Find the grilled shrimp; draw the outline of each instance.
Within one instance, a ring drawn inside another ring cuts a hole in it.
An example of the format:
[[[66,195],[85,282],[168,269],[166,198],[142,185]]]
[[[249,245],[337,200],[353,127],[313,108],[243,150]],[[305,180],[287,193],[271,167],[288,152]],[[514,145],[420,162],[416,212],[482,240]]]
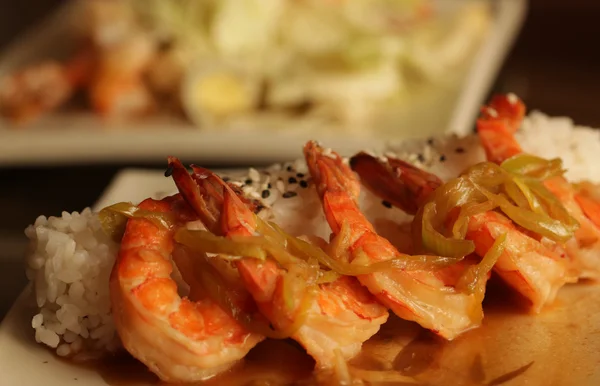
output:
[[[318,368],[329,368],[335,365],[335,359],[340,352],[344,359],[350,359],[360,351],[362,343],[375,334],[388,317],[388,311],[353,278],[342,276],[331,282],[314,286],[314,297],[307,297],[307,285],[301,272],[293,272],[294,266],[285,268],[269,258],[263,261],[249,257],[242,257],[234,262],[242,279],[261,311],[276,330],[290,332],[293,339],[300,343],[315,360]],[[191,176],[176,158],[170,158],[169,165],[179,190],[201,218],[206,228],[215,234],[231,238],[252,236],[257,233],[257,218],[248,207],[250,203],[246,202],[216,175],[205,169],[193,166],[193,172]],[[307,298],[311,302],[306,306],[301,305]]]
[[[561,256],[562,249],[553,244],[545,244],[518,229],[509,219],[500,213],[490,211],[473,215],[469,220],[465,239],[473,240],[475,251],[479,256],[484,256],[499,236],[506,235],[506,246],[492,269],[509,285],[529,301],[534,312],[538,312],[545,305],[550,303],[554,300],[559,289],[567,282],[574,281],[568,273],[566,261]],[[358,173],[365,185],[377,195],[408,213],[413,215],[429,200],[436,189],[442,185],[442,181],[434,175],[401,160],[389,157],[383,161],[365,153],[360,153],[351,159],[352,169]]]
[[[482,304],[483,294],[463,292],[454,286],[456,283],[454,270],[439,271],[423,270],[406,270],[398,268],[356,276],[382,304],[387,306],[401,318],[411,320],[449,340],[468,330],[478,327],[483,319]],[[334,236],[347,238],[346,255],[340,253],[339,257],[347,259],[347,263],[356,264],[373,263],[407,256],[402,254],[386,239],[378,235],[358,207],[357,200],[360,190],[360,183],[351,170],[338,155],[330,151],[326,151],[313,141],[305,145],[304,152],[310,172],[322,201],[324,212]],[[460,265],[465,269],[473,263],[466,259]],[[345,236],[342,230],[345,226],[350,230]],[[489,273],[485,271],[482,280],[486,281]]]
[[[600,249],[600,201],[592,195],[588,194],[589,190],[571,185],[562,175],[545,180],[544,185],[558,198],[569,213],[579,224],[579,228],[575,233],[574,238],[567,242],[565,246],[567,254],[572,263],[573,274],[581,278],[600,279],[600,261],[599,257]],[[508,159],[523,152],[514,135],[520,126],[525,113],[525,106],[521,100],[513,94],[495,96],[489,105],[482,108],[480,117],[477,122],[477,131],[489,161],[499,164]]]
[[[171,228],[157,225],[147,218],[132,218],[128,220],[118,256],[110,278],[110,292],[113,315],[117,331],[125,348],[165,382],[191,382],[206,379],[231,367],[265,337],[248,331],[212,300],[201,293],[198,283],[190,282],[190,298],[179,296],[176,283],[171,277],[173,272],[172,254],[186,255],[186,251],[178,247],[173,240],[173,232],[190,221],[198,220],[196,216],[178,194],[159,201],[148,199],[139,204],[139,209],[170,214],[177,219]],[[251,304],[243,306],[249,310],[254,306],[251,298],[246,297]],[[244,297],[236,296],[241,301]]]
[[[139,115],[149,112],[155,107],[155,102],[151,93],[144,80],[144,74],[155,55],[156,48],[148,36],[138,32],[124,38],[115,43],[103,46],[98,46],[98,62],[88,92],[90,102],[95,111],[105,118],[118,118]]]
[[[51,60],[30,66],[7,76],[0,83],[0,113],[16,123],[25,124],[52,110],[56,109],[68,100],[77,89],[85,85],[89,80],[93,65],[93,57],[91,51],[85,48],[65,62]]]

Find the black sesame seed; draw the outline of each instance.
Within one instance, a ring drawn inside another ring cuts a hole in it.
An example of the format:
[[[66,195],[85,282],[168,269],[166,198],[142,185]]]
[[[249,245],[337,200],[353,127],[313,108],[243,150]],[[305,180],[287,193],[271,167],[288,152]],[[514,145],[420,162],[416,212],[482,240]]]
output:
[[[465,149],[462,147],[457,147],[455,150],[456,153],[461,154],[465,152]]]
[[[435,140],[431,137],[427,140],[427,144],[431,146],[432,144],[433,146],[434,141]]]
[[[293,171],[293,167],[291,166],[289,166],[285,169],[289,172],[292,172]]]
[[[302,188],[306,188],[308,187],[308,183],[304,180],[301,180],[299,183],[299,184]]]
[[[259,204],[258,203],[255,207],[254,212],[256,214],[258,214],[261,210],[265,208],[263,205]]]
[[[387,208],[391,208],[392,206],[393,205],[389,202],[385,200],[383,200],[382,203],[382,205],[386,207]]]
[[[41,363],[47,364],[48,362],[49,361],[44,361]]]
[[[441,155],[439,159],[440,162],[442,162],[446,161],[446,157],[445,155]]]
[[[269,197],[270,195],[270,191],[267,189],[266,189],[262,191],[261,195],[263,199],[265,199]]]
[[[245,182],[246,185],[251,185],[253,182],[253,180],[251,179],[246,179]]]
[[[172,174],[174,170],[174,165],[169,165],[166,170],[164,174],[165,177],[170,177]]]
[[[295,175],[299,178],[303,178],[305,175],[302,173],[298,173]]]
[[[297,196],[297,193],[295,192],[290,191],[283,193],[282,197],[285,198],[291,198]]]
[[[221,179],[225,182],[229,182],[230,181],[230,177],[225,176]]]
[[[268,189],[271,189],[272,188],[272,184],[270,183],[268,183],[267,186]]]
[[[417,157],[418,161],[422,163],[425,162],[425,156],[424,158],[423,154],[419,154],[421,153],[417,154]]]
[[[297,183],[297,179],[293,177],[289,177],[288,182],[289,184],[293,184]]]

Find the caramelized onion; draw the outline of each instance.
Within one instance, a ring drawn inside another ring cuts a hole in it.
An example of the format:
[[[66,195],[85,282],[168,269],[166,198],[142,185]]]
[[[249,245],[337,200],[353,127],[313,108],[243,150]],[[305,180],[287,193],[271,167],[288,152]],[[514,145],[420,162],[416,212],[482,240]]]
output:
[[[507,235],[503,234],[495,240],[491,248],[486,253],[479,263],[466,269],[459,279],[456,286],[459,291],[477,295],[482,301],[485,290],[486,279],[487,275],[492,269],[503,252],[506,244]]]
[[[163,212],[155,212],[141,209],[131,203],[124,202],[120,202],[104,208],[98,214],[104,232],[119,243],[123,236],[128,218],[145,218],[152,222],[159,227],[170,229],[175,221],[174,217],[169,213]]]
[[[452,257],[464,256],[474,251],[473,243],[465,240],[469,218],[474,215],[497,208],[517,224],[533,232],[557,242],[565,242],[572,237],[580,224],[569,214],[562,204],[543,184],[543,180],[562,175],[564,171],[561,159],[546,160],[542,158],[526,154],[520,154],[507,160],[500,166],[490,162],[484,162],[471,166],[459,177],[449,181],[437,189],[430,199],[418,213],[415,219],[421,226],[413,227],[413,236],[418,239],[426,250],[441,255]],[[451,225],[451,229],[447,231],[448,221],[452,219],[452,214],[458,207],[458,215]]]

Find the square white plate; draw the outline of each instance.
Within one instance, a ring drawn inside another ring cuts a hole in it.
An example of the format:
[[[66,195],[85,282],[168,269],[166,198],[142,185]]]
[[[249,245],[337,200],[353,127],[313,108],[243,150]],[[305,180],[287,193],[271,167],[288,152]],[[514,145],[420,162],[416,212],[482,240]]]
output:
[[[260,122],[232,132],[215,129],[197,130],[178,120],[160,117],[141,124],[115,124],[108,130],[91,114],[56,114],[45,117],[28,129],[20,130],[7,129],[0,120],[0,165],[48,164],[64,164],[102,162],[162,161],[168,153],[176,153],[184,160],[225,164],[264,163],[286,160],[300,155],[301,145],[309,139],[318,139],[332,145],[342,153],[352,153],[365,148],[380,149],[388,141],[402,137],[438,135],[444,132],[463,134],[471,130],[474,120],[523,21],[526,8],[526,0],[481,0],[491,3],[493,12],[491,25],[473,59],[464,69],[462,80],[451,87],[438,86],[434,92],[429,91],[423,94],[431,95],[393,118],[384,120],[387,124],[378,125],[377,129],[358,136],[350,136],[345,133],[336,133],[300,120],[289,120],[274,122]],[[52,54],[53,42],[69,40],[69,34],[63,18],[68,14],[70,1],[63,7],[37,28],[17,41],[0,57],[0,74],[41,55]],[[441,4],[459,6],[463,0],[439,0]],[[411,101],[419,99],[411,95]]]
[[[444,346],[444,356],[457,359],[462,355],[471,358],[475,350],[481,356],[487,381],[534,362],[528,370],[502,385],[555,386],[591,386],[600,385],[600,285],[579,284],[565,287],[561,290],[556,304],[537,316],[516,312],[516,306],[492,303],[485,307],[486,316],[484,326],[469,333]],[[35,312],[35,302],[29,289],[25,289],[0,326],[0,386],[78,386],[104,386],[108,385],[100,373],[92,369],[73,365],[59,359],[41,345],[35,343],[31,320]],[[118,174],[95,205],[96,209],[121,201],[139,201],[148,197],[160,198],[175,191],[172,179],[164,177],[160,171],[129,169]],[[442,369],[447,376],[457,370],[451,367]],[[415,331],[415,326],[410,323],[409,328]]]

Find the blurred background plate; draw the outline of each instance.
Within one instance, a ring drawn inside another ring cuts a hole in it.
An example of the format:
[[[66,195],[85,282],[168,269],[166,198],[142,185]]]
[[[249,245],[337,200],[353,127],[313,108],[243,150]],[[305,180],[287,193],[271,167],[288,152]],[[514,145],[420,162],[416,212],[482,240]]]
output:
[[[129,162],[161,162],[167,154],[175,154],[184,160],[207,161],[224,165],[250,163],[259,164],[290,159],[300,155],[301,144],[308,139],[318,138],[342,153],[348,153],[367,148],[378,149],[391,139],[440,134],[444,132],[463,134],[470,132],[479,107],[486,97],[509,49],[519,30],[525,14],[526,2],[522,0],[478,1],[487,5],[491,11],[490,25],[471,59],[455,72],[444,76],[459,81],[434,84],[410,95],[403,102],[408,108],[392,108],[380,116],[375,129],[365,127],[350,131],[331,129],[330,125],[307,119],[272,116],[238,120],[226,128],[215,126],[198,129],[181,119],[159,115],[142,121],[115,123],[104,123],[91,113],[68,111],[62,111],[43,117],[27,127],[20,129],[11,128],[9,123],[0,123],[0,164],[5,166]],[[70,32],[65,19],[74,8],[73,2],[69,2],[42,24],[10,46],[0,61],[0,74],[4,74],[37,58],[57,55],[57,51],[72,49],[69,42]],[[466,2],[437,0],[440,13],[450,12]],[[57,49],[56,42],[62,42]]]

